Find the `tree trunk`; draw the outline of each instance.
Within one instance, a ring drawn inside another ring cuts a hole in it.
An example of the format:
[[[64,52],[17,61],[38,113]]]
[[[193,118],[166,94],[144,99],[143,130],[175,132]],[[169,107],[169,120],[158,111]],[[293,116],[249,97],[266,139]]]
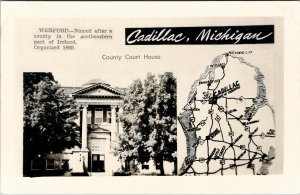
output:
[[[160,175],[165,175],[164,169],[164,165],[163,158],[160,158]]]
[[[177,163],[177,158],[175,158],[174,163],[174,170],[173,174],[176,175],[178,174],[177,167],[178,166]]]

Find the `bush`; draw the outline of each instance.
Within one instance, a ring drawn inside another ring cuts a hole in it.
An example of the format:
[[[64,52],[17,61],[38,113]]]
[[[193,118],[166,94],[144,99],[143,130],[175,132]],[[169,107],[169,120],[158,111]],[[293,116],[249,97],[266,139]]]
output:
[[[113,176],[131,176],[132,175],[131,172],[119,171],[117,171],[113,173]]]
[[[89,176],[89,174],[85,172],[81,173],[71,173],[72,176]]]

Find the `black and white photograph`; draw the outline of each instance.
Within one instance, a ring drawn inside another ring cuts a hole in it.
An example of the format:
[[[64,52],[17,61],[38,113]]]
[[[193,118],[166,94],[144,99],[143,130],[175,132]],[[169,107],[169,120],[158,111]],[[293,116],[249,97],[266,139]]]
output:
[[[177,175],[177,155],[176,100],[176,79],[170,71],[157,75],[148,73],[145,79],[136,79],[126,88],[113,87],[107,82],[101,79],[92,79],[80,86],[64,87],[55,79],[55,75],[49,72],[25,72],[24,78],[24,176],[34,177],[39,176],[100,176],[163,175]]]

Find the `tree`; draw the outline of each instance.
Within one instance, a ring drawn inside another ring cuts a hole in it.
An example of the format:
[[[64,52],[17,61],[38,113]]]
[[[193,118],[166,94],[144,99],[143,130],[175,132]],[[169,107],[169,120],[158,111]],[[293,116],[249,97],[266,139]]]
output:
[[[32,95],[34,91],[34,85],[38,84],[41,81],[47,78],[52,81],[54,81],[54,76],[49,72],[27,72],[22,76],[24,77],[23,84],[24,99],[28,94],[30,94]]]
[[[141,110],[140,107],[142,96],[143,88],[141,80],[137,79],[130,85],[129,89],[124,97],[124,108],[123,115],[119,116],[123,124],[123,129],[124,133],[120,137],[119,142],[115,149],[115,156],[120,154],[122,158],[126,160],[127,162],[139,157],[138,153],[142,138],[141,139],[141,134],[138,130],[138,114]]]
[[[151,151],[151,156],[160,166],[160,170],[162,175],[164,175],[164,161],[174,162],[174,174],[177,174],[177,143],[176,110],[176,101],[177,97],[176,92],[176,80],[172,73],[167,72],[159,76],[159,83],[157,91],[157,96],[155,104],[156,113],[155,118],[153,117],[150,118],[150,122],[153,129],[150,135],[150,138],[147,142],[148,149]]]
[[[75,121],[79,110],[76,105],[74,100],[63,92],[63,90],[57,82],[56,82],[51,74],[28,73],[24,75],[24,152],[24,161],[32,159],[38,155],[44,155],[51,152],[58,153],[68,148],[71,148],[77,145],[80,145],[79,136],[79,128]],[[30,78],[35,78],[31,80]]]
[[[122,115],[120,118],[123,124],[123,132],[120,136],[119,142],[115,149],[117,155],[119,154],[128,161],[135,160],[142,163],[149,161],[150,157],[150,153],[145,146],[145,142],[149,139],[149,132],[150,130],[148,118],[149,111],[147,109],[152,102],[147,98],[147,94],[154,91],[150,89],[150,80],[155,79],[153,75],[148,74],[148,78],[149,82],[146,82],[143,88],[143,84],[140,79],[134,80],[134,82],[130,85],[129,89],[124,97],[124,110]],[[147,90],[144,90],[146,86]]]
[[[151,159],[160,164],[161,175],[164,175],[163,161],[165,160],[176,163],[176,152],[177,148],[176,131],[176,80],[171,73],[165,73],[159,76],[160,80],[158,85],[155,75],[148,73],[143,85],[140,80],[135,80],[124,97],[124,111],[121,120],[123,124],[124,133],[120,135],[119,143],[115,150],[116,150],[116,154],[120,154],[128,160],[134,159],[141,163],[147,162]],[[177,164],[176,166],[175,174],[177,169]]]

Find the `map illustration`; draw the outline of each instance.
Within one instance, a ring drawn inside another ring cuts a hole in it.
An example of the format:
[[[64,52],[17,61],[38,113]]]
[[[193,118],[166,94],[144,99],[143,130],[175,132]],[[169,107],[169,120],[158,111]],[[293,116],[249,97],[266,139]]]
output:
[[[272,174],[271,168],[275,158],[275,138],[276,134],[275,125],[275,113],[267,98],[267,90],[264,81],[264,75],[257,66],[252,65],[243,58],[247,55],[242,51],[230,51],[214,58],[211,64],[207,66],[205,72],[193,83],[186,103],[182,111],[178,117],[179,122],[184,132],[186,139],[186,143],[187,155],[179,172],[180,175],[263,175]]]

